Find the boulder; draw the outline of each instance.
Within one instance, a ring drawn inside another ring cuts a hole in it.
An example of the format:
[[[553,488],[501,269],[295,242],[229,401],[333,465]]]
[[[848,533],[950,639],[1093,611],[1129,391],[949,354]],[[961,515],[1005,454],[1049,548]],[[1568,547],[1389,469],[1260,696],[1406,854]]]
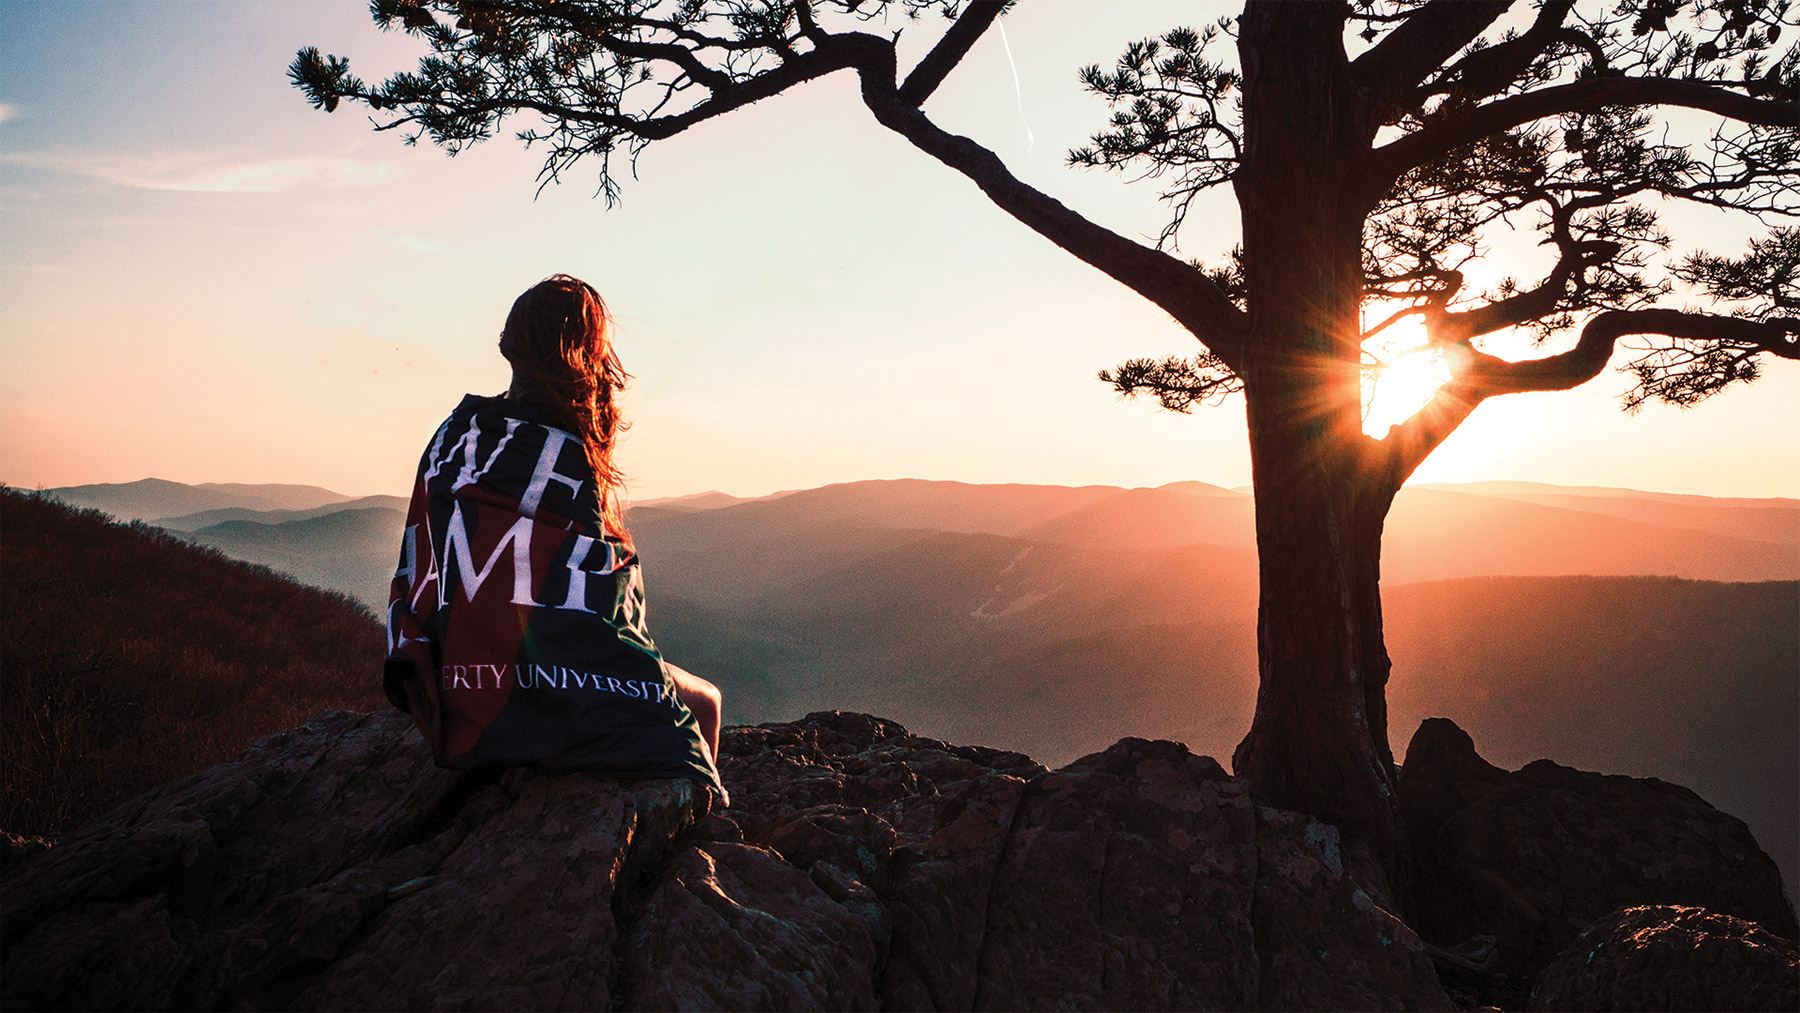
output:
[[[1023,754],[949,744],[909,734],[897,724],[858,714],[813,714],[801,722],[733,730],[722,746],[722,766],[735,803],[723,816],[739,825],[744,838],[764,846],[813,876],[821,889],[844,894],[843,903],[861,913],[882,954],[876,990],[887,1008],[903,1009],[969,1009],[975,1006],[978,960],[987,930],[988,898],[1026,786],[1046,771]]]
[[[1776,936],[1755,923],[1696,907],[1647,906],[1622,909],[1590,925],[1540,976],[1531,994],[1532,1010],[1649,1011],[1793,1011],[1800,1008],[1800,954],[1794,942]]]
[[[1408,844],[1414,863],[1412,922],[1429,942],[1448,946],[1485,933],[1497,937],[1500,966],[1513,977],[1531,980],[1592,922],[1624,907],[1668,904],[1697,906],[1755,922],[1788,939],[1795,935],[1795,917],[1783,894],[1779,870],[1741,821],[1717,810],[1687,789],[1658,780],[1582,772],[1541,759],[1510,773],[1482,760],[1467,734],[1445,718],[1425,720],[1409,746],[1398,784]]]
[[[1336,829],[1303,816],[1255,804],[1244,784],[1228,776],[1213,759],[1194,755],[1178,743],[1130,738],[1034,780],[1023,801],[991,898],[976,1009],[1317,1009],[1449,1008],[1418,936],[1372,900],[1347,871]]]
[[[428,749],[398,711],[374,716],[332,711],[292,731],[265,738],[238,758],[142,796],[7,875],[0,907],[6,999],[45,1009],[202,1009],[607,1008],[615,981],[619,931],[611,903],[615,883],[665,852],[678,831],[704,812],[706,795],[682,780],[625,784],[596,775],[462,774],[435,769]]]
[[[438,771],[405,716],[337,713],[261,742],[237,759],[141,797],[52,848],[12,862],[0,898],[6,1008],[1067,1009],[1448,1008],[1421,941],[1362,887],[1332,827],[1254,802],[1243,784],[1179,744],[1130,739],[1052,772],[1017,753],[943,744],[868,715],[821,713],[797,722],[727,730],[720,759],[734,805],[718,812],[688,781],[621,781],[598,775]]]

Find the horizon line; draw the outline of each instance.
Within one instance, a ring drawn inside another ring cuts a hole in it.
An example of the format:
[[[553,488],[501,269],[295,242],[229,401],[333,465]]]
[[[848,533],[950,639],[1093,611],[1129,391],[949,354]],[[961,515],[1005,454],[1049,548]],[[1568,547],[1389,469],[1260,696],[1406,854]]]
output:
[[[712,488],[691,492],[637,496],[627,493],[628,504],[639,505],[719,495],[742,501],[768,499],[830,487],[883,482],[912,482],[947,485],[1046,488],[1107,488],[1122,491],[1152,490],[1190,484],[1204,485],[1237,495],[1253,495],[1252,485],[1226,486],[1201,479],[1181,479],[1154,485],[1124,485],[1102,482],[1079,483],[1008,481],[979,482],[959,479],[906,476],[861,478],[829,481],[815,485],[744,494]],[[1587,484],[1574,485],[1523,478],[1485,478],[1466,481],[1409,482],[1402,488],[1445,489],[1489,485],[1524,485],[1571,492],[1591,491],[1635,493],[1662,496],[1683,496],[1727,500],[1780,500],[1800,502],[1800,497],[1775,494],[1740,495]],[[39,485],[27,486],[0,479],[0,487],[27,492],[45,492],[102,487],[122,487],[151,482],[164,482],[188,488],[239,486],[251,488],[311,488],[352,500],[384,495],[406,498],[404,490],[354,494],[310,482],[261,482],[227,481],[186,482],[150,475],[139,479],[117,482],[93,482],[54,486]]]

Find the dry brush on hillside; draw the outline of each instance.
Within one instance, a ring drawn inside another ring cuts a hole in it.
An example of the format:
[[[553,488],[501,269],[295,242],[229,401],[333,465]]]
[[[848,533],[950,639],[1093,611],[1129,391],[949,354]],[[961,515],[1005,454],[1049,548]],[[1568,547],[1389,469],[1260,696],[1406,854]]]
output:
[[[310,715],[335,706],[368,710],[382,705],[377,680],[382,634],[370,611],[343,595],[297,584],[263,567],[234,561],[141,523],[119,524],[97,510],[76,511],[43,497],[0,488],[0,547],[6,578],[0,586],[0,652],[6,675],[0,683],[0,828],[19,835],[58,834],[84,823],[126,798],[235,755],[261,736],[299,724]]]

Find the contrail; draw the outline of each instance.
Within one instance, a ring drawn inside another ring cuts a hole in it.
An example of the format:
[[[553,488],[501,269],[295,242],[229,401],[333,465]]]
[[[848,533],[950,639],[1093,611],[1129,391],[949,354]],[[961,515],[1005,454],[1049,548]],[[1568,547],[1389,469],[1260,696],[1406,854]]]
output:
[[[998,25],[1000,30],[1000,35],[1012,73],[1021,121],[1025,128],[1028,145],[1028,162],[1035,144],[1035,139],[1025,115],[1020,84],[1016,66],[1007,36],[1004,27],[1004,22],[1000,21]]]

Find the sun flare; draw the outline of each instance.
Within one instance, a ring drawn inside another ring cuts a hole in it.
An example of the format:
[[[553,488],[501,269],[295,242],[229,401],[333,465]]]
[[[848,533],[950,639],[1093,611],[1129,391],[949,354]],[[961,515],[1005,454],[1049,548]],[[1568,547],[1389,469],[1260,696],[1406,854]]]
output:
[[[1452,377],[1441,350],[1427,346],[1423,325],[1409,321],[1391,327],[1364,346],[1372,361],[1362,377],[1363,431],[1371,437],[1384,437],[1391,426],[1401,423],[1430,401],[1440,387]]]

